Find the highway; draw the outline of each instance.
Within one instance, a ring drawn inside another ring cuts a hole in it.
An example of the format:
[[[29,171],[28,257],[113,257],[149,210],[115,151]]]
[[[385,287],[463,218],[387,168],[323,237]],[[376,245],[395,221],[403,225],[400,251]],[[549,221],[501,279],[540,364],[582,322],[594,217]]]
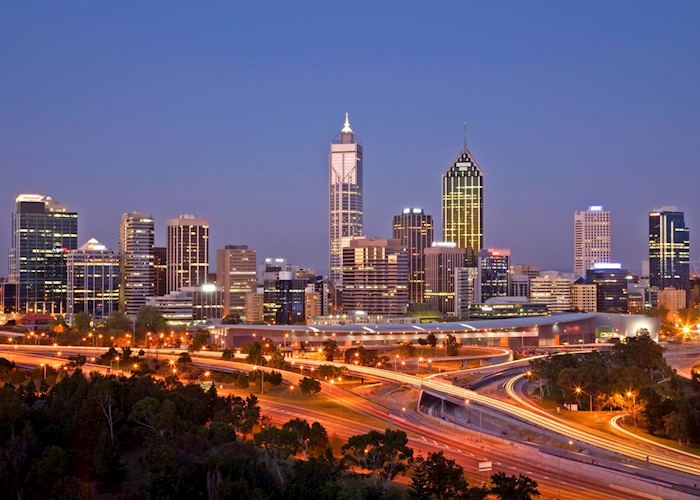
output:
[[[650,494],[653,484],[640,480],[633,480],[630,486],[620,481],[620,474],[601,468],[557,458],[540,452],[534,447],[515,444],[498,438],[482,435],[481,442],[477,442],[474,432],[430,421],[428,425],[420,421],[421,417],[407,414],[401,416],[393,415],[384,408],[378,407],[367,400],[329,384],[324,384],[324,392],[339,399],[339,403],[350,410],[375,418],[378,429],[387,426],[390,418],[394,427],[401,428],[408,433],[411,447],[420,452],[441,451],[461,464],[472,477],[476,476],[478,462],[485,459],[493,461],[495,469],[510,473],[524,472],[540,482],[542,492],[549,498],[593,499],[598,498],[688,498],[681,493],[665,489],[663,495]],[[266,400],[263,395],[263,406],[279,423],[296,416],[312,420],[317,420],[326,426],[330,434],[336,434],[342,438],[369,430],[370,426],[349,419],[325,414],[294,405]],[[49,353],[37,354],[15,352],[2,354],[15,359],[22,364],[48,362],[58,365],[67,361],[65,357],[56,359]],[[249,370],[253,367],[248,364],[227,362],[219,359],[195,360],[197,365],[214,370]],[[88,364],[83,369],[89,371],[97,369],[104,372],[107,367]],[[284,377],[291,380],[301,375],[291,372],[285,372]],[[53,348],[54,353],[59,350],[63,351],[64,356],[73,351],[69,348]],[[176,354],[161,354],[166,359],[175,358]]]
[[[685,453],[670,447],[660,446],[651,441],[629,444],[627,440],[614,439],[608,435],[601,435],[590,428],[584,427],[554,416],[545,410],[524,398],[516,388],[516,384],[524,379],[525,375],[521,374],[510,379],[505,385],[505,390],[508,396],[530,410],[532,414],[541,415],[538,421],[546,420],[552,428],[558,428],[567,429],[567,436],[578,440],[610,451],[622,453],[627,456],[696,476],[700,475],[700,457]],[[580,439],[583,435],[587,439]],[[654,444],[649,448],[648,444]]]
[[[438,378],[426,379],[412,375],[376,368],[336,362],[331,363],[317,360],[296,360],[309,364],[332,364],[336,366],[343,367],[349,372],[379,379],[413,386],[439,396],[444,396],[461,401],[472,401],[536,425],[563,436],[568,439],[572,439],[615,453],[646,462],[700,477],[700,465],[688,464],[676,458],[670,458],[663,454],[651,452],[641,449],[637,446],[624,443],[612,443],[608,440],[592,435],[587,431],[578,429],[530,407],[523,408],[494,398],[481,395],[473,391],[456,386]]]

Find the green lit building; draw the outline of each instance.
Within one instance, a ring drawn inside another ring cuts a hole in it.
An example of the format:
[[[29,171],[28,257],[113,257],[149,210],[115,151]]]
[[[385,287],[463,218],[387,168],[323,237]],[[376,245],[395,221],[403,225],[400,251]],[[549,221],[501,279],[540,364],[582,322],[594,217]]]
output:
[[[466,249],[466,267],[477,267],[478,253],[483,247],[484,238],[483,221],[483,172],[465,144],[465,147],[442,176],[442,207],[443,241],[456,243],[458,247]]]

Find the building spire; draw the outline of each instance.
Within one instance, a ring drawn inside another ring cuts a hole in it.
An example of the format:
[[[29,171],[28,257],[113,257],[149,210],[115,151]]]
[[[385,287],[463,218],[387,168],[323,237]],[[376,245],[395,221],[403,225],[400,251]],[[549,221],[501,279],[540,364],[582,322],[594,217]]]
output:
[[[466,151],[467,147],[467,124],[468,123],[464,122],[464,148]]]
[[[345,120],[343,129],[340,131],[343,133],[353,133],[353,132],[350,126],[349,118],[349,114],[347,111],[345,114]]]

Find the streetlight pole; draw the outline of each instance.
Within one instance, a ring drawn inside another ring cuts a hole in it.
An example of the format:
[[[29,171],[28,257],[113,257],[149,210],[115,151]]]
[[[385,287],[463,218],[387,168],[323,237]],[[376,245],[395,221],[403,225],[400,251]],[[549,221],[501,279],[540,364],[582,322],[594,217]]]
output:
[[[593,410],[592,395],[584,391],[583,391],[581,387],[575,387],[575,392],[577,395],[582,393],[588,396],[589,398],[589,411],[592,412]]]

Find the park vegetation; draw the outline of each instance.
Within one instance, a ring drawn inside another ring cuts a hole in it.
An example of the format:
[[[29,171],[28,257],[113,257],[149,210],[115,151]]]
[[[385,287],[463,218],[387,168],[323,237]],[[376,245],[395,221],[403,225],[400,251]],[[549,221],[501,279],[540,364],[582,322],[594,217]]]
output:
[[[663,349],[645,333],[615,345],[609,352],[594,351],[586,353],[555,355],[531,361],[531,376],[543,382],[540,390],[542,396],[563,403],[578,403],[580,408],[596,410],[622,410],[629,414],[634,422],[645,428],[649,433],[670,438],[686,444],[700,444],[700,381],[696,375],[689,381],[674,373],[663,358]]]
[[[296,418],[275,426],[262,413],[256,396],[219,396],[213,384],[206,390],[197,384],[183,384],[175,378],[156,378],[150,374],[125,376],[85,375],[77,364],[66,370],[20,370],[10,361],[0,358],[0,479],[3,497],[29,499],[164,498],[343,499],[384,498],[439,499],[483,499],[489,493],[501,498],[531,498],[538,495],[537,483],[528,478],[494,474],[491,486],[469,487],[462,467],[438,453],[415,457],[405,433],[399,430],[372,431],[350,437],[335,454],[327,430],[319,423]],[[410,486],[398,486],[394,481],[401,475],[409,476]],[[176,363],[182,367],[191,361],[186,353]],[[112,352],[102,361],[126,355]],[[129,353],[132,362],[140,356]]]

